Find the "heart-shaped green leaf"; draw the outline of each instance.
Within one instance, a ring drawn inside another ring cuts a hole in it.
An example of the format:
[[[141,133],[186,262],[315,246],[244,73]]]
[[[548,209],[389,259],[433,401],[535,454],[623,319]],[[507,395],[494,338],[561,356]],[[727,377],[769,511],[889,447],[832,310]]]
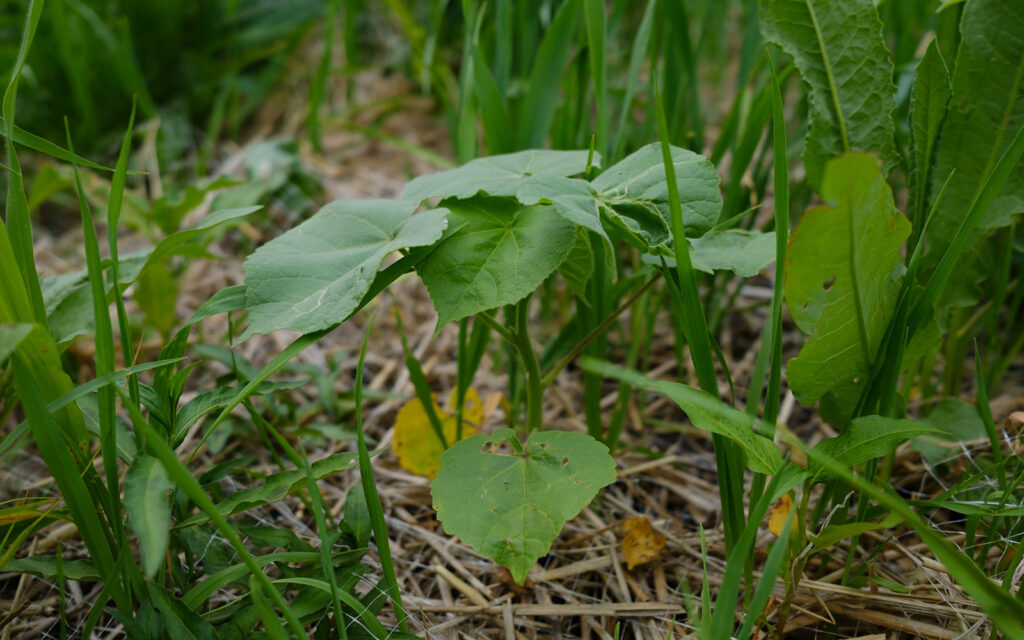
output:
[[[321,330],[341,322],[354,312],[373,281],[384,258],[398,249],[430,245],[439,240],[446,226],[444,209],[434,209],[413,215],[418,205],[409,202],[382,200],[333,201],[307,221],[268,243],[253,253],[245,263],[249,327],[243,339],[255,333],[265,333],[279,329],[290,329],[305,333]]]
[[[478,434],[453,445],[441,458],[442,466],[431,487],[438,518],[448,533],[459,537],[480,553],[508,567],[517,583],[522,583],[531,566],[546,553],[566,522],[577,515],[594,497],[598,490],[616,480],[615,463],[604,445],[584,433],[541,431],[532,433],[522,450],[513,429],[503,428],[490,435]]]
[[[439,315],[438,326],[496,307],[517,302],[537,289],[563,262],[575,242],[576,226],[557,213],[551,205],[523,206],[511,199],[479,196],[468,200],[448,199],[442,204],[450,210],[448,218],[450,227],[446,237],[416,267],[432,298]]]

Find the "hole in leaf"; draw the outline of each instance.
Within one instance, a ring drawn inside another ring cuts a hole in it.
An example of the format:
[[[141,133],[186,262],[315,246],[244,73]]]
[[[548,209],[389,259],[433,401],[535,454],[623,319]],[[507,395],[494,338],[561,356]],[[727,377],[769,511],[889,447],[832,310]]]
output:
[[[835,281],[835,275],[833,275],[824,281],[823,286],[824,291],[830,291],[834,285]]]

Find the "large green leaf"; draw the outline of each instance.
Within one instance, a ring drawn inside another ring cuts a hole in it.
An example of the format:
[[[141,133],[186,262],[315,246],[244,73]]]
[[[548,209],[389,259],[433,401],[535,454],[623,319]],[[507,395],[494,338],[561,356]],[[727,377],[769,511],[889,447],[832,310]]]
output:
[[[417,204],[408,202],[383,200],[348,200],[329,203],[310,219],[260,248],[246,260],[246,287],[249,327],[243,338],[280,329],[290,329],[305,333],[322,330],[341,322],[354,312],[373,281],[384,258],[398,249],[430,245],[440,239],[446,225],[446,210],[436,208],[413,216]]]
[[[793,58],[808,93],[809,121],[803,158],[809,182],[816,187],[820,184],[825,164],[829,159],[850,151],[871,151],[882,156],[886,173],[896,162],[893,116],[896,89],[893,83],[893,63],[882,36],[882,23],[872,0],[760,0],[759,16],[762,35],[768,41],[778,44]]]
[[[606,170],[590,183],[604,204],[622,216],[629,218],[635,217],[637,209],[656,213],[665,221],[666,231],[669,218],[668,189],[664,164],[659,144],[655,143],[643,147]],[[688,237],[698,237],[709,231],[718,219],[722,204],[719,188],[720,177],[716,169],[705,157],[688,150],[672,146],[672,160],[679,192],[685,230]]]
[[[479,434],[456,443],[442,455],[441,468],[431,487],[438,518],[448,533],[459,537],[480,553],[508,567],[517,583],[522,583],[534,562],[546,553],[566,522],[577,515],[594,497],[599,489],[616,480],[615,463],[604,445],[585,434],[559,431],[541,431],[532,433],[521,451],[514,429],[502,428],[490,435]]]
[[[758,422],[757,418],[727,406],[708,393],[682,384],[652,379],[638,372],[590,358],[583,358],[583,369],[625,382],[632,386],[668,396],[684,410],[695,427],[729,438],[743,449],[746,455],[745,465],[753,471],[766,474],[777,474],[784,466],[781,453],[773,441],[758,434],[755,429]]]
[[[127,473],[124,488],[124,503],[131,521],[132,528],[139,540],[144,572],[148,577],[152,577],[164,562],[169,534],[170,508],[168,494],[172,484],[164,468],[156,458],[146,455],[137,455]]]
[[[933,38],[917,67],[912,91],[910,119],[911,123],[911,165],[908,213],[916,228],[922,226],[929,206],[929,191],[933,178],[933,168],[935,152],[938,146],[939,130],[945,118],[951,93],[949,72],[936,42]],[[940,176],[940,181],[945,180],[945,176]]]
[[[895,208],[892,194],[873,155],[853,152],[828,163],[821,189],[827,204],[808,209],[791,237],[785,295],[792,317],[802,331],[811,335],[798,356],[788,363],[787,373],[793,393],[803,404],[812,404],[827,394],[834,413],[825,419],[841,424],[848,420],[873,364],[877,350],[893,312],[904,270],[899,251],[910,231],[909,223]]]
[[[857,464],[889,454],[902,442],[908,439],[937,431],[933,426],[910,420],[892,418],[876,415],[871,415],[852,420],[839,436],[824,440],[816,445],[814,449],[845,467],[852,467]],[[812,471],[820,471],[821,467],[812,462]]]
[[[407,183],[403,192],[403,199],[419,203],[430,197],[470,198],[480,193],[494,196],[515,196],[523,179],[535,175],[550,175],[566,177],[583,173],[587,169],[588,151],[556,151],[535,149],[473,160],[458,168],[418,177]],[[594,163],[599,164],[599,156],[595,154]]]
[[[535,290],[563,261],[574,244],[576,226],[558,214],[552,205],[523,206],[510,199],[480,196],[467,200],[445,200],[442,204],[449,209],[449,231],[433,252],[417,265],[417,269],[431,296],[439,315],[439,327],[449,322],[500,306],[517,302]]]
[[[1024,3],[1001,0],[972,0],[964,5],[961,26],[961,40],[954,66],[950,110],[942,126],[931,188],[934,197],[951,171],[955,170],[929,229],[929,238],[936,252],[943,251],[956,231],[982,185],[992,172],[999,157],[1006,149],[1015,132],[1024,125],[1024,103],[1021,77],[1024,71]],[[1024,163],[1018,163],[999,195],[983,215],[978,226],[978,232],[1008,224],[1014,214],[1024,211]]]

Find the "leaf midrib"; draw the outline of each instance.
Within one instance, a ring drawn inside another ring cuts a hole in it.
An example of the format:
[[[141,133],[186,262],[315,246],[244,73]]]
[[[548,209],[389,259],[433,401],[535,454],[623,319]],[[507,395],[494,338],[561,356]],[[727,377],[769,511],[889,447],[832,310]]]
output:
[[[850,152],[850,147],[845,120],[840,105],[838,92],[831,64],[825,45],[822,32],[813,7],[812,0],[805,0],[808,11],[818,43],[827,78],[838,125],[844,152]]]

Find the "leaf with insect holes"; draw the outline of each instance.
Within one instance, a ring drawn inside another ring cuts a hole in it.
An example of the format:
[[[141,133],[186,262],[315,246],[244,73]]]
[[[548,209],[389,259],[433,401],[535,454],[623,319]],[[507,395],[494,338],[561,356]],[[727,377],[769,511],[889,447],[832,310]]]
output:
[[[627,520],[621,524],[627,534],[622,542],[623,555],[627,563],[627,567],[630,571],[635,567],[649,562],[659,557],[661,551],[666,543],[666,537],[656,534],[653,530],[650,522],[646,517],[638,516]]]
[[[431,197],[468,199],[480,194],[495,196],[515,196],[524,180],[532,176],[546,175],[567,177],[583,173],[587,168],[589,151],[559,151],[535,149],[475,159],[458,168],[418,177],[407,183],[402,195],[403,199],[419,203]],[[600,165],[600,156],[595,152],[593,161],[595,165]]]
[[[586,434],[560,431],[534,431],[520,450],[515,430],[503,427],[490,435],[478,434],[453,445],[442,456],[442,466],[431,486],[437,516],[449,534],[458,536],[478,552],[508,567],[517,583],[521,584],[534,563],[546,553],[566,522],[577,515],[594,497],[600,489],[616,480],[615,462],[604,445]]]
[[[786,301],[796,325],[810,336],[797,357],[788,363],[787,374],[794,394],[801,403],[809,405],[824,397],[823,404],[833,409],[826,419],[840,425],[848,421],[866,380],[894,308],[904,270],[899,252],[910,231],[910,223],[895,208],[892,193],[873,155],[855,152],[828,162],[821,191],[826,203],[806,211],[790,239],[789,266],[784,287]]]
[[[354,312],[373,281],[383,260],[390,254],[404,248],[431,245],[440,239],[446,226],[446,210],[434,209],[413,215],[418,205],[409,202],[382,200],[348,200],[329,203],[308,220],[256,250],[245,262],[245,278],[249,326],[243,338],[280,329],[289,329],[305,333],[322,330],[343,321]]]
[[[414,473],[434,479],[440,466],[440,460],[445,448],[437,435],[419,398],[413,397],[399,411],[394,422],[394,451],[402,467]],[[475,428],[483,423],[483,407],[476,390],[468,388],[463,408],[462,440],[480,432]],[[433,408],[441,423],[441,427],[449,446],[456,441],[457,420],[455,414],[444,411],[432,396]],[[452,389],[447,403],[451,407],[455,405],[456,390]]]
[[[511,199],[479,196],[468,200],[445,200],[442,205],[449,209],[449,229],[433,251],[415,267],[428,290],[439,315],[438,327],[474,314],[518,301],[535,291],[562,263],[573,246],[577,227],[558,214],[551,205],[523,206]]]

